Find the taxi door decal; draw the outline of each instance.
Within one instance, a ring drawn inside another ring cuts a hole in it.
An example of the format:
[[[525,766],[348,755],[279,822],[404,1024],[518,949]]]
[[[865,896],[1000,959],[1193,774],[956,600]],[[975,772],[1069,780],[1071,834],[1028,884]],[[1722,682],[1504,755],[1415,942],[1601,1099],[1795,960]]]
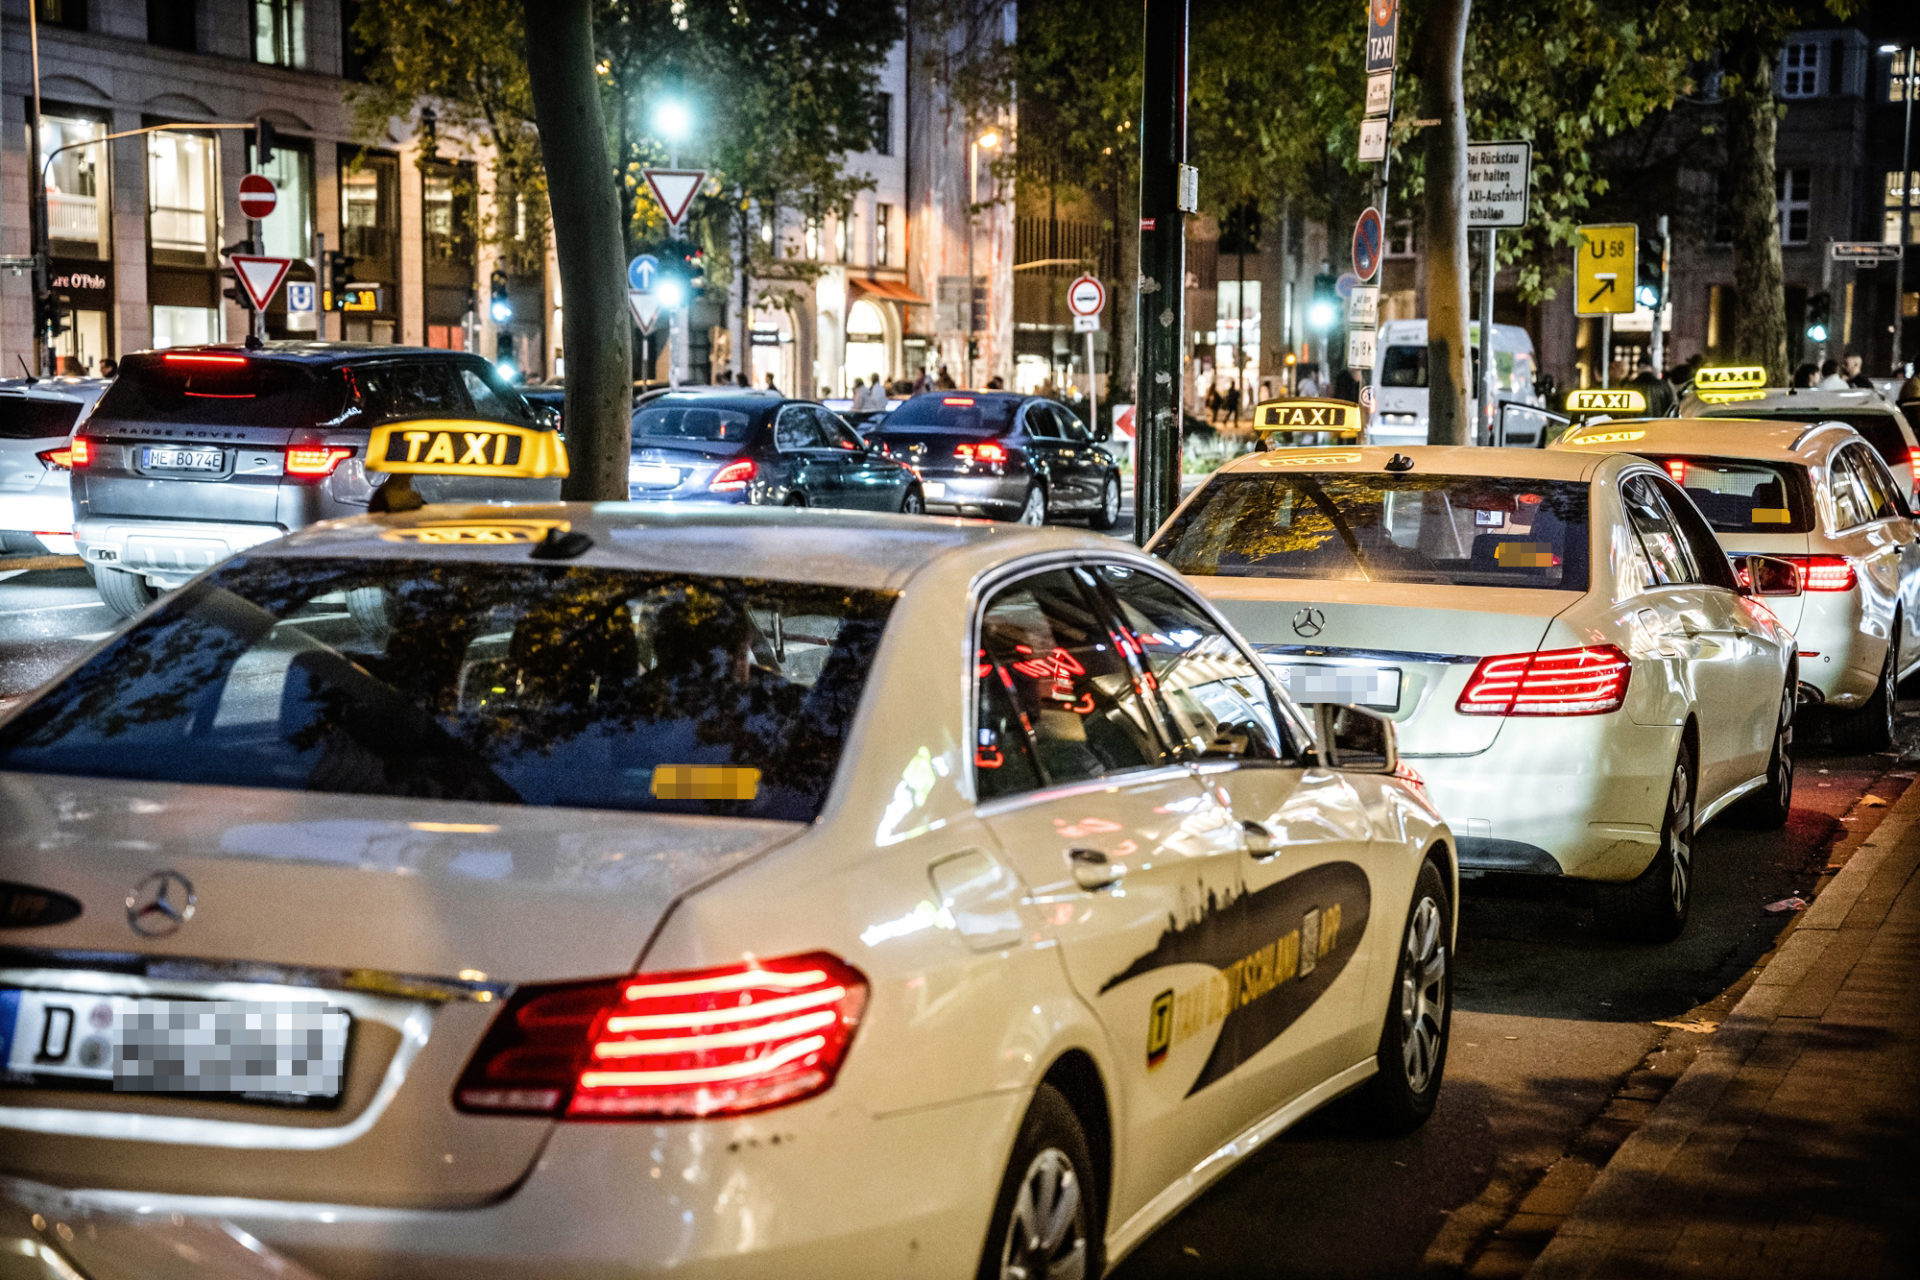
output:
[[[1370,915],[1370,887],[1363,869],[1350,861],[1320,864],[1239,898],[1216,902],[1210,894],[1207,908],[1191,921],[1170,920],[1154,948],[1102,984],[1100,993],[1169,965],[1201,963],[1217,970],[1210,978],[1155,996],[1148,1024],[1147,1066],[1160,1066],[1172,1045],[1220,1025],[1214,1048],[1188,1091],[1189,1097],[1254,1057],[1303,1015],[1328,990],[1357,950]],[[1163,1035],[1163,1003],[1171,1017]]]

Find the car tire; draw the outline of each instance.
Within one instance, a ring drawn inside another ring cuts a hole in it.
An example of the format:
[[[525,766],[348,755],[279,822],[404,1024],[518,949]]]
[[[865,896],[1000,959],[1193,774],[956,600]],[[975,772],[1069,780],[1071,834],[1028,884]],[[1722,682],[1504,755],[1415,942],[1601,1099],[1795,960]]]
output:
[[[909,486],[903,496],[899,509],[900,513],[910,515],[923,515],[926,511],[925,503],[921,490],[916,486]]]
[[[1347,1112],[1360,1129],[1384,1136],[1407,1134],[1423,1125],[1433,1112],[1441,1086],[1450,1031],[1452,915],[1445,878],[1439,867],[1430,859],[1420,867],[1401,940],[1392,991],[1377,1050],[1375,1074],[1350,1099]]]
[[[1019,509],[1012,518],[1012,522],[1032,526],[1040,526],[1046,523],[1048,505],[1045,490],[1037,484],[1031,484],[1028,488]]]
[[[1111,529],[1118,523],[1121,504],[1121,494],[1118,476],[1109,476],[1103,486],[1100,504],[1089,518],[1089,527],[1096,531],[1106,531]]]
[[[1790,816],[1794,776],[1792,747],[1796,689],[1791,681],[1784,692],[1775,736],[1767,766],[1766,783],[1761,789],[1744,798],[1729,811],[1728,816],[1736,825],[1761,830],[1778,830],[1786,826]]]
[[[140,574],[104,566],[90,566],[97,589],[103,602],[119,617],[130,618],[142,612],[157,598],[157,593]]]
[[[803,508],[810,505],[804,493],[795,491],[789,493],[784,503],[786,507]]]
[[[378,587],[349,588],[344,594],[349,615],[361,630],[367,639],[376,643],[382,643],[390,636],[391,624],[386,591]]]
[[[1602,929],[1615,937],[1638,942],[1667,942],[1681,934],[1689,914],[1694,876],[1693,853],[1695,841],[1694,774],[1691,750],[1683,744],[1678,752],[1669,785],[1661,831],[1661,848],[1649,865],[1636,879],[1619,885],[1596,885],[1595,916]]]
[[[1023,1118],[993,1210],[977,1274],[980,1280],[1008,1280],[1020,1276],[1074,1276],[1094,1280],[1104,1273],[1104,1216],[1098,1176],[1080,1120],[1064,1096],[1052,1086],[1042,1083]]]
[[[1874,692],[1866,702],[1856,709],[1834,712],[1828,726],[1833,750],[1845,755],[1864,755],[1888,750],[1894,744],[1894,723],[1898,666],[1898,639],[1901,620],[1896,615],[1892,629],[1893,641],[1888,644],[1881,674]]]

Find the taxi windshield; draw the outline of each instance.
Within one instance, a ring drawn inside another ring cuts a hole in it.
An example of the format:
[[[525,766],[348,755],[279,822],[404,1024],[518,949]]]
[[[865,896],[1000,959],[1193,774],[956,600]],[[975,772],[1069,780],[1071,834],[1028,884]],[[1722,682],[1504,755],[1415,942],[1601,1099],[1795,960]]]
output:
[[[1584,591],[1588,583],[1588,490],[1586,484],[1502,477],[1318,472],[1236,473],[1217,476],[1170,524],[1150,549],[1183,573],[1193,575],[1420,583]]]
[[[808,584],[613,569],[474,561],[241,558],[178,592],[0,729],[0,770],[479,802],[812,820],[831,782],[893,599],[892,593]]]

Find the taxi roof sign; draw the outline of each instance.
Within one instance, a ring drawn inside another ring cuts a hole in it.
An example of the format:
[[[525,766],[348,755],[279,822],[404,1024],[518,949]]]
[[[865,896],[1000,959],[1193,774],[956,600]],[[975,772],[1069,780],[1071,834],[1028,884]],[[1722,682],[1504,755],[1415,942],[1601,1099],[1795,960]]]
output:
[[[1766,369],[1759,366],[1707,366],[1697,371],[1693,380],[1695,391],[1726,391],[1764,389],[1767,383]]]
[[[1255,431],[1327,431],[1342,434],[1358,434],[1362,428],[1360,407],[1355,402],[1332,399],[1291,398],[1257,404],[1254,414]]]
[[[468,420],[412,420],[377,426],[370,434],[366,466],[370,470],[400,475],[417,474],[528,478],[567,477],[569,466],[564,444],[555,432],[506,423]]]
[[[437,545],[506,545],[539,543],[552,531],[569,532],[570,522],[562,520],[498,520],[492,521],[405,526],[384,531],[380,536],[383,541]]]
[[[1767,393],[1764,389],[1720,390],[1695,390],[1696,397],[1704,403],[1721,404],[1759,400],[1764,399]]]
[[[1623,444],[1644,439],[1647,434],[1645,429],[1625,430],[1599,430],[1582,428],[1564,437],[1563,442],[1572,445]]]
[[[1647,410],[1647,400],[1643,391],[1630,388],[1617,389],[1582,389],[1569,391],[1566,400],[1566,411],[1570,414],[1611,414],[1643,415]]]

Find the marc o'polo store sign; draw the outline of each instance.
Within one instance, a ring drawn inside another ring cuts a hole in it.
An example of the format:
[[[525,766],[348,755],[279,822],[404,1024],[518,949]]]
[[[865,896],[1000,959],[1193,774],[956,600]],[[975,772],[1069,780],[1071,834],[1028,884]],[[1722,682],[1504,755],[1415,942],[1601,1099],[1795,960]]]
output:
[[[84,260],[54,258],[50,262],[49,291],[64,297],[71,308],[90,310],[110,310],[112,299],[112,267],[110,263]]]

